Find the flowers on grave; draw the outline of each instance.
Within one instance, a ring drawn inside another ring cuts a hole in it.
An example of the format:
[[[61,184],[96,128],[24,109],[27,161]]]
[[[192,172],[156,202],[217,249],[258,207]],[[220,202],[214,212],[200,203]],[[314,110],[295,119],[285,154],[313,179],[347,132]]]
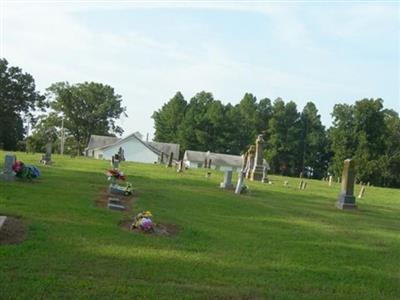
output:
[[[133,222],[131,226],[131,230],[138,229],[145,232],[152,232],[154,228],[154,224],[151,218],[152,218],[152,215],[150,211],[144,211],[144,212],[137,214],[134,218]]]
[[[113,180],[111,179],[118,180],[126,180],[126,176],[120,171],[116,169],[111,169],[107,171],[106,175],[108,176],[108,180]]]
[[[30,165],[26,165],[21,161],[17,161],[13,164],[12,168],[13,170],[16,174],[15,176],[19,178],[32,180],[30,179],[38,178],[40,175],[40,170],[34,166]]]

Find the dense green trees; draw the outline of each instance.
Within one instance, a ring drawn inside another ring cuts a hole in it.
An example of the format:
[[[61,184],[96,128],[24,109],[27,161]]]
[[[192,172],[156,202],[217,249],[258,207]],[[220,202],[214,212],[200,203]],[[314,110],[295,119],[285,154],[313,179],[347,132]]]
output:
[[[33,77],[27,73],[23,73],[21,69],[17,67],[9,66],[7,60],[3,59],[0,59],[0,147],[9,150],[17,149],[17,143],[23,139],[25,131],[24,126],[24,121],[34,122],[33,112],[38,109],[42,108],[44,105],[44,96],[40,95],[36,90],[35,83]]]
[[[286,102],[279,98],[272,103],[270,99],[266,98],[259,101],[253,94],[247,93],[237,105],[224,105],[219,101],[214,99],[212,94],[203,91],[196,95],[187,103],[181,93],[177,93],[172,99],[153,115],[155,122],[155,140],[159,141],[180,143],[182,151],[186,149],[237,154],[243,153],[254,142],[257,134],[263,134],[266,141],[265,157],[270,164],[272,173],[297,176],[302,172],[306,175],[316,178],[321,178],[329,174],[337,176],[341,175],[344,159],[351,157],[357,161],[358,171],[358,180],[378,185],[400,186],[400,162],[400,119],[396,112],[383,109],[383,101],[379,99],[365,99],[358,101],[353,105],[345,104],[335,104],[332,114],[333,126],[326,131],[314,102],[308,102],[300,113],[294,101]]]
[[[376,185],[400,187],[400,120],[398,112],[384,108],[382,99],[363,99],[352,104],[335,104],[332,114],[332,125],[327,131],[321,122],[321,118],[314,103],[308,102],[300,111],[293,101],[286,102],[279,98],[272,102],[267,98],[259,100],[251,93],[246,93],[237,105],[225,104],[215,99],[211,93],[203,91],[198,93],[187,102],[179,92],[158,110],[153,113],[156,141],[180,143],[182,152],[186,149],[236,154],[242,154],[254,142],[258,134],[263,134],[266,142],[265,157],[270,164],[272,172],[296,177],[301,172],[316,179],[329,175],[341,176],[344,158],[352,158],[356,160],[358,180]],[[60,142],[60,129],[63,118],[66,147],[66,153],[76,153],[81,154],[91,134],[110,135],[122,133],[122,129],[115,122],[126,110],[122,105],[121,96],[115,93],[112,87],[94,82],[71,85],[66,82],[55,83],[48,88],[46,98],[37,91],[32,76],[15,67],[11,67],[5,59],[0,59],[0,146],[7,150],[22,150],[43,152],[49,139],[53,141],[53,149],[58,149]],[[25,136],[25,127],[28,123],[34,126],[30,137]],[[38,110],[45,114],[39,115]]]
[[[64,126],[74,139],[76,146],[77,154],[80,155],[87,144],[91,134],[104,135],[120,134],[123,132],[122,128],[116,125],[116,120],[123,114],[125,114],[126,109],[121,106],[122,102],[121,96],[115,93],[112,87],[100,83],[88,82],[72,85],[66,82],[60,82],[52,85],[47,89],[48,93],[49,105],[51,109],[49,116],[59,116],[58,119],[54,117],[55,127],[61,123],[61,114],[63,114],[64,120]]]

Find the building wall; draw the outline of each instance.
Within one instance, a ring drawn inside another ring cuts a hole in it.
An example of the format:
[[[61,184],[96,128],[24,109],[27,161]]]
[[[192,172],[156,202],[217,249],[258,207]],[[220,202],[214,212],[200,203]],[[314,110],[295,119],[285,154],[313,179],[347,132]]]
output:
[[[124,154],[126,161],[140,162],[147,163],[153,163],[158,161],[158,155],[153,152],[148,148],[136,139],[133,137],[127,140],[122,143],[118,143],[117,145],[108,147],[103,149],[103,153],[102,159],[111,159],[113,155],[117,154],[120,147],[122,147],[124,151]]]

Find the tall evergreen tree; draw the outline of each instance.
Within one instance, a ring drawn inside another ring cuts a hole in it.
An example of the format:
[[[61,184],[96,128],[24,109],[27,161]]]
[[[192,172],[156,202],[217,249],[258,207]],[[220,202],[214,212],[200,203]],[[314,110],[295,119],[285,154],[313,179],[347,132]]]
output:
[[[269,161],[273,172],[285,175],[294,175],[301,171],[301,162],[299,161],[300,141],[301,131],[299,114],[295,103],[293,102],[284,103],[282,99],[278,98],[274,102],[272,110],[273,114],[269,123],[268,136],[269,134],[269,140],[267,144],[267,157]]]
[[[163,105],[161,109],[153,113],[152,118],[154,119],[155,135],[154,141],[175,143],[179,143],[179,133],[178,131],[184,116],[187,105],[186,101],[181,93],[182,92],[177,92],[167,103]]]
[[[313,177],[320,178],[324,175],[328,166],[328,162],[326,159],[326,150],[327,142],[325,129],[321,122],[321,118],[314,103],[308,102],[302,111],[300,119],[301,121],[301,129],[302,131],[300,143],[301,154],[301,166],[304,172],[306,168],[311,168],[313,172]]]

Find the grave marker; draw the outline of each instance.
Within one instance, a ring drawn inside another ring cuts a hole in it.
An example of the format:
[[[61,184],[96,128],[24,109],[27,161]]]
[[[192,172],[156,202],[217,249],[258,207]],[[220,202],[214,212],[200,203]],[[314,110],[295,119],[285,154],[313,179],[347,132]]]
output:
[[[329,184],[328,182],[329,186],[332,186],[332,181],[333,177],[331,174],[329,177]]]
[[[263,159],[264,147],[263,149],[264,143],[263,137],[262,135],[258,135],[256,142],[256,148],[254,161],[254,165],[252,170],[250,179],[253,181],[261,181],[263,176]]]
[[[241,194],[243,189],[244,184],[244,180],[246,173],[243,171],[242,170],[239,174],[238,179],[237,186],[236,184],[235,194]]]
[[[359,200],[360,199],[364,196],[365,192],[365,186],[362,186],[358,196]]]
[[[4,180],[15,180],[15,174],[13,171],[12,167],[16,161],[16,156],[11,154],[7,154],[5,155],[4,164],[4,168],[2,172],[1,174],[0,172],[0,178]]]
[[[172,167],[173,157],[173,152],[170,152],[169,158],[167,166],[168,168]]]
[[[234,187],[234,185],[232,183],[232,170],[227,170],[225,173],[224,177],[224,181],[220,183],[220,188],[229,189],[233,189]]]
[[[341,209],[353,209],[357,207],[354,195],[355,172],[355,165],[354,160],[350,159],[346,159],[344,162],[344,166],[342,175],[341,190],[337,201],[336,206]]]

